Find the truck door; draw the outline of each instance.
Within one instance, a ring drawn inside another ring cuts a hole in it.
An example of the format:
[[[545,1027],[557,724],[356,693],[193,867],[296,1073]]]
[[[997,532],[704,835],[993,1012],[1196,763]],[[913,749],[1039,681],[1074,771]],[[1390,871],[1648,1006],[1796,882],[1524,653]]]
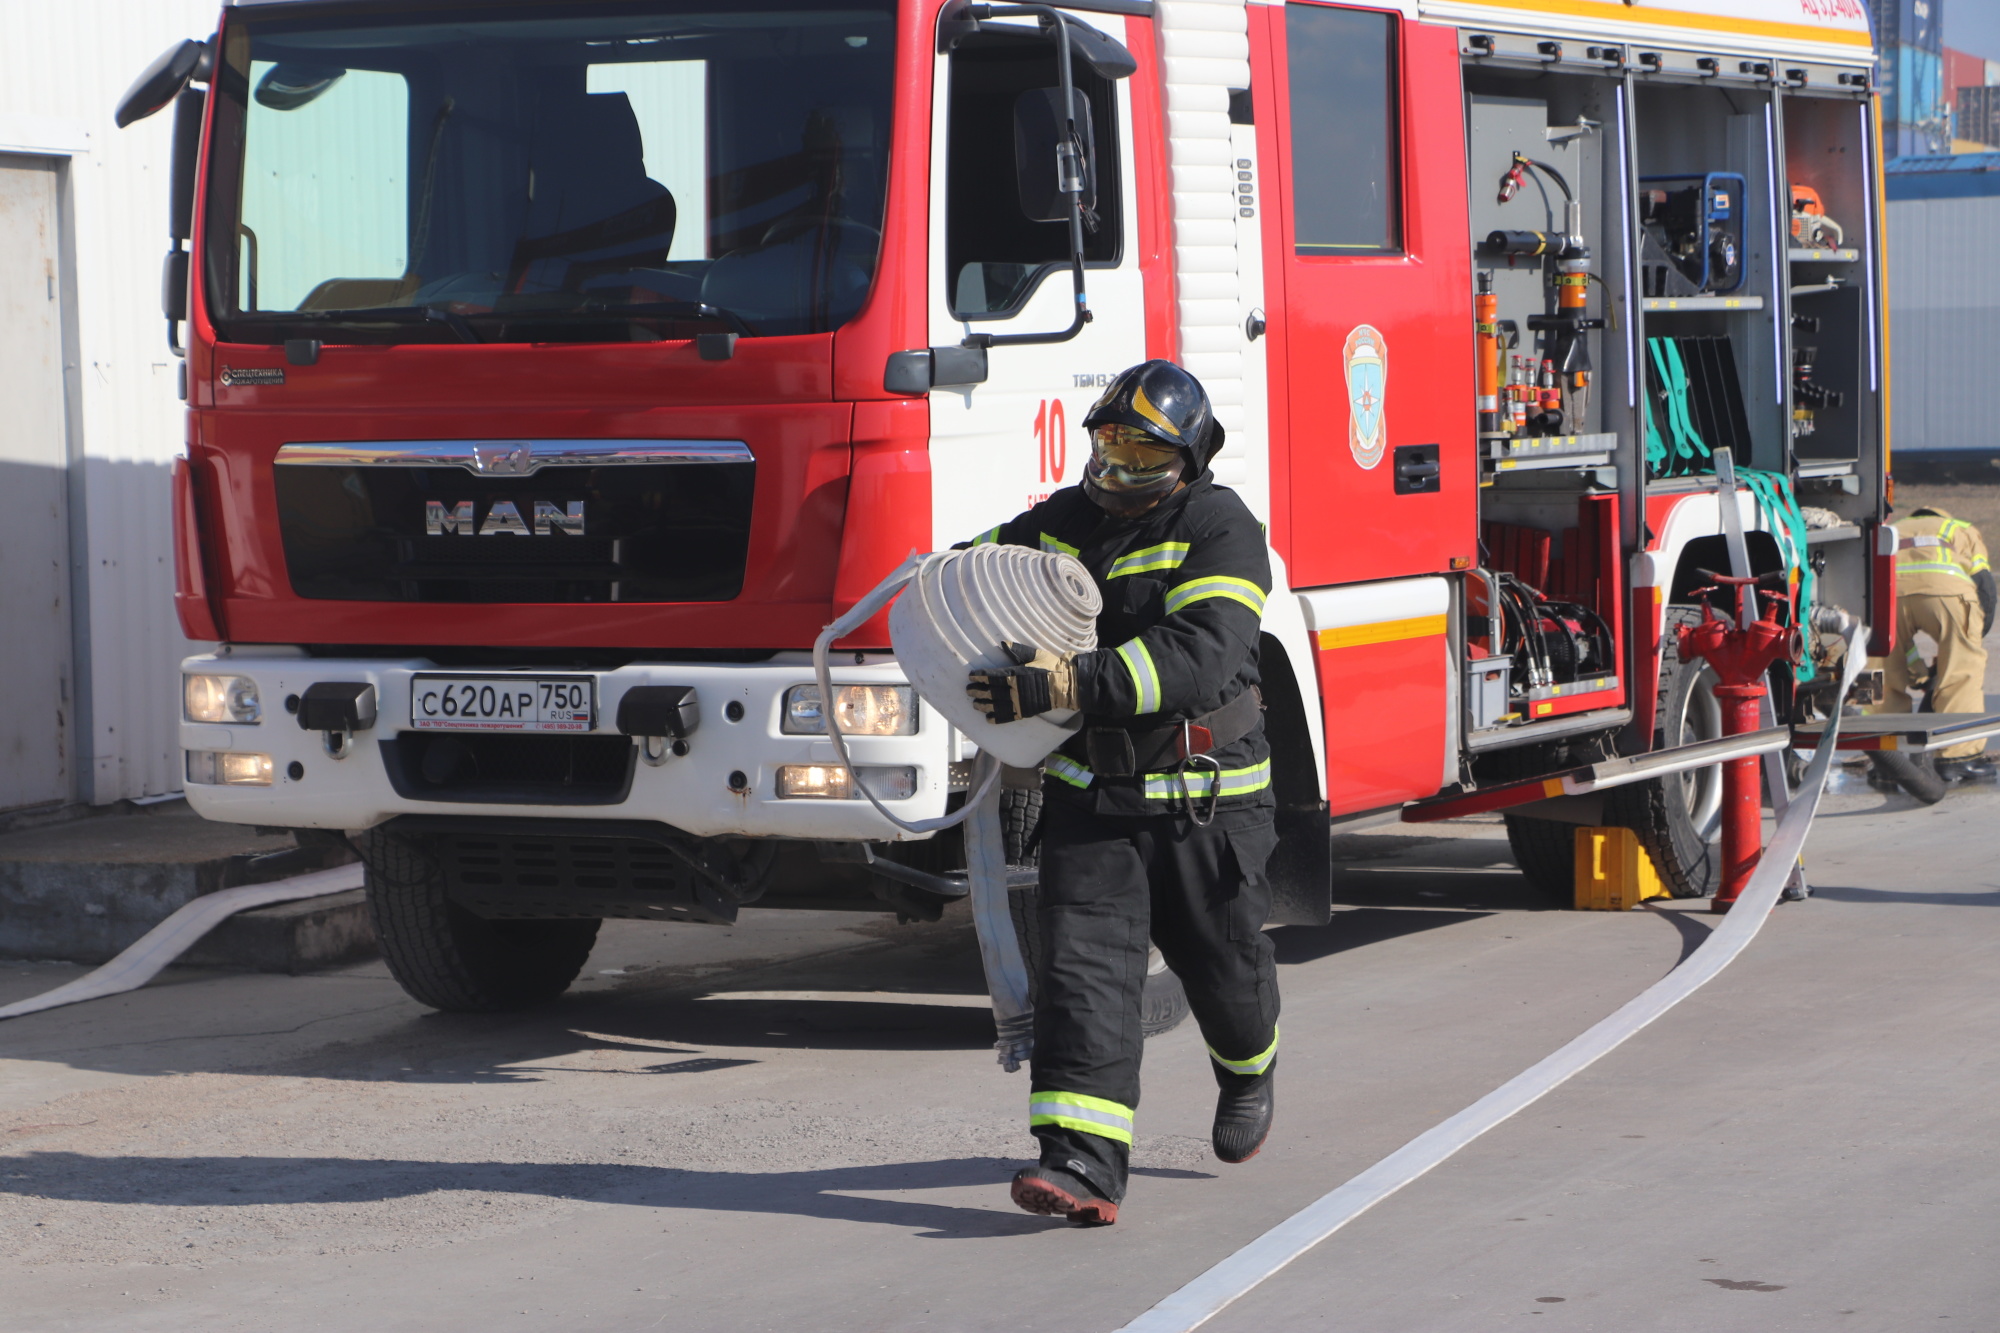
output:
[[[1093,319],[1071,340],[990,348],[984,382],[949,384],[944,357],[930,399],[934,539],[940,546],[972,536],[1019,513],[1055,490],[1079,482],[1089,452],[1079,423],[1112,374],[1146,357],[1145,297],[1140,268],[1131,79],[1106,80],[1080,58],[1073,60],[1075,87],[1090,106],[1095,183],[1085,244],[1088,297]],[[1058,83],[1054,44],[1027,25],[1010,31],[990,23],[979,33],[938,58],[931,171],[930,343],[954,349],[970,334],[1044,334],[1068,328],[1074,314],[1066,222],[1035,220],[1025,212],[1016,161],[1016,110]],[[1074,16],[1124,41],[1126,19],[1094,13]]]
[[[1474,555],[1477,471],[1474,457],[1473,360],[1463,138],[1455,35],[1378,10],[1296,2],[1250,8],[1255,118],[1267,171],[1263,245],[1269,314],[1274,540],[1299,588],[1447,571]]]

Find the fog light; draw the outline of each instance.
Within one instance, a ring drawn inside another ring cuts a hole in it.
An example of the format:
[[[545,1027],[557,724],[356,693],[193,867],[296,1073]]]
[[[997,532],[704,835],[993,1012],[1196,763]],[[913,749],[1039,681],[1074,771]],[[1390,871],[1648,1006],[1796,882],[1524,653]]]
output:
[[[776,791],[781,798],[835,799],[860,799],[862,794],[855,789],[847,769],[839,765],[802,764],[779,766]],[[916,793],[916,768],[904,766],[872,766],[859,768],[860,780],[877,799],[885,801],[910,799]]]
[[[834,688],[835,704],[842,734],[860,736],[910,735],[916,732],[917,713],[913,689],[906,685],[847,685]],[[786,734],[823,735],[827,730],[817,684],[805,684],[786,690],[781,731]]]
[[[184,714],[190,722],[256,724],[260,718],[260,702],[257,687],[250,678],[232,675],[189,674],[184,677]]]
[[[273,784],[274,764],[269,754],[244,752],[188,751],[186,766],[187,782],[200,785],[268,786]]]

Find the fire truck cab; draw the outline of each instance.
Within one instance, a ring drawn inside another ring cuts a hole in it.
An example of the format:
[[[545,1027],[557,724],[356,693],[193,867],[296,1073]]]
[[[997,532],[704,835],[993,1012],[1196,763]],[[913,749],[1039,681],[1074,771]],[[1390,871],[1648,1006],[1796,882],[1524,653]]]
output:
[[[963,789],[974,746],[909,689],[879,618],[839,645],[831,707],[812,683],[810,644],[909,554],[968,539],[1078,478],[1086,445],[1075,425],[1111,374],[1150,355],[1177,360],[1205,382],[1229,437],[1213,471],[1266,521],[1278,579],[1260,646],[1283,843],[1275,868],[1283,920],[1326,919],[1330,825],[1600,758],[1665,750],[1719,734],[1714,696],[1669,646],[1705,570],[1731,570],[1731,509],[1749,572],[1778,575],[1806,652],[1774,682],[1780,722],[1838,706],[1819,605],[1892,626],[1877,134],[1866,18],[1856,0],[1327,4],[1309,0],[1095,0],[1056,8],[943,0],[225,0],[218,32],[168,51],[128,94],[120,123],[174,105],[177,141],[164,302],[188,404],[187,453],[175,476],[177,601],[186,633],[219,646],[183,664],[188,799],[206,818],[350,835],[363,850],[385,950],[404,985],[440,1007],[489,1008],[559,993],[605,917],[728,922],[742,905],[858,908],[931,919],[966,887],[954,836],[912,840],[860,798],[859,781],[906,820],[941,815]],[[1565,896],[1577,823],[1634,827],[1676,893],[1708,891],[1719,792],[1713,768],[1688,768],[1601,798],[1521,808],[1508,822],[1524,871]],[[1009,795],[1017,840],[1034,814],[1032,774]],[[830,712],[849,739],[852,776],[825,735]]]

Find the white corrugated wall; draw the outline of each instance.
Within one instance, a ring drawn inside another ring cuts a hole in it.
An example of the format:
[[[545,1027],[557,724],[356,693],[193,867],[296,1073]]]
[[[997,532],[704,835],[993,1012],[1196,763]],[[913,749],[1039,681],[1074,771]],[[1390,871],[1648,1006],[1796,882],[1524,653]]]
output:
[[[1228,439],[1214,466],[1218,481],[1247,490],[1254,508],[1263,512],[1262,421],[1253,429],[1246,403],[1242,276],[1239,272],[1236,172],[1228,91],[1249,87],[1247,20],[1243,0],[1159,0],[1173,198],[1174,246],[1181,362],[1208,390]]]
[[[189,646],[178,631],[171,603],[169,463],[182,448],[184,428],[173,357],[166,348],[159,308],[160,268],[165,248],[170,111],[122,132],[111,123],[115,102],[143,68],[173,41],[213,33],[220,7],[210,0],[0,0],[0,139],[15,149],[69,150],[71,189],[81,418],[72,424],[72,467],[80,471],[82,513],[71,512],[86,537],[86,595],[77,612],[84,618],[87,677],[77,682],[80,750],[87,761],[78,797],[96,804],[175,791],[181,786],[176,667]]]
[[[1893,447],[1898,450],[2000,448],[1992,390],[1996,355],[2000,353],[2000,197],[1896,200],[1887,205],[1888,284],[1891,341]]]

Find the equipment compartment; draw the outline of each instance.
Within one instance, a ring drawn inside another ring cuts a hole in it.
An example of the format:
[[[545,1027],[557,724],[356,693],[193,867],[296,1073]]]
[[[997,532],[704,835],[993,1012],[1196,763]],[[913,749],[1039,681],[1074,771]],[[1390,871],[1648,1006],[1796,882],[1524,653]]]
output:
[[[1622,76],[1493,62],[1465,69],[1470,213],[1479,371],[1481,558],[1466,580],[1465,694],[1474,742],[1501,743],[1506,732],[1566,715],[1622,706],[1625,701],[1619,559],[1627,514],[1618,494],[1642,464],[1633,423],[1628,177],[1631,163]]]
[[[1871,316],[1876,278],[1875,202],[1865,168],[1871,126],[1869,104],[1855,97],[1790,93],[1781,102],[1789,212],[1787,252],[1792,341],[1790,373],[1792,446],[1799,461],[1821,475],[1802,487],[1820,504],[1851,520],[1873,517],[1872,487],[1863,481],[1880,452],[1880,344]]]
[[[1720,85],[1654,75],[1635,86],[1635,222],[1640,239],[1642,403],[1640,420],[1648,479],[1713,473],[1712,450],[1729,446],[1739,465],[1777,471],[1786,467],[1788,401],[1783,349],[1784,296],[1776,199],[1779,187],[1773,94],[1766,87],[1744,83]]]

